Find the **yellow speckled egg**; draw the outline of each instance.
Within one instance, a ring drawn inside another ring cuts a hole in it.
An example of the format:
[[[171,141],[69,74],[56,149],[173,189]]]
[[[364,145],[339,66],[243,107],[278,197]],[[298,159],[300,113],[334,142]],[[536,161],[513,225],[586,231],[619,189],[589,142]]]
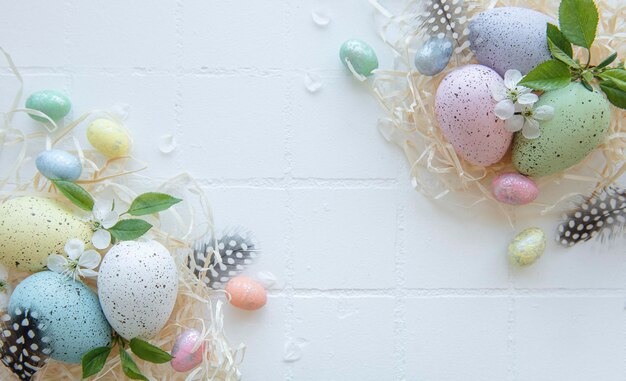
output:
[[[101,153],[110,158],[125,156],[130,152],[131,144],[131,140],[127,131],[124,127],[111,120],[105,119],[97,119],[90,123],[87,129],[87,138],[92,146]]]
[[[89,246],[92,235],[92,230],[88,223],[75,216],[68,207],[54,200],[41,197],[19,197],[7,201],[0,205],[0,263],[17,270],[34,272],[44,270],[50,253],[61,253],[67,241],[74,238],[80,239]]]
[[[538,228],[527,228],[518,234],[509,245],[508,248],[509,257],[512,263],[522,266],[527,266],[532,264],[543,255],[546,245],[546,236],[542,229]]]

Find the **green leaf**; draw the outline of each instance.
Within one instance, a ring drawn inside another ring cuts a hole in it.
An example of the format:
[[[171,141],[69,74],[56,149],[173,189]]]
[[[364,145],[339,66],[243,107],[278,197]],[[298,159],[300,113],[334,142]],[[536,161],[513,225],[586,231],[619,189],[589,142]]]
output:
[[[174,357],[170,355],[170,354],[151,344],[138,338],[135,338],[130,341],[130,347],[133,353],[138,357],[142,359],[153,363],[160,364],[165,363],[173,359]]]
[[[558,28],[558,27],[548,22],[546,34],[548,39],[552,41],[558,48],[564,52],[571,58],[573,57],[573,52],[571,44]]]
[[[537,90],[548,91],[553,90],[567,86],[571,81],[571,74],[567,65],[557,60],[548,60],[539,65],[525,76],[519,83],[519,85],[528,87]]]
[[[616,83],[611,80],[607,80],[600,83],[600,87],[605,94],[610,102],[617,107],[622,109],[626,109],[626,90],[619,87]]]
[[[125,375],[131,379],[138,380],[149,381],[141,372],[138,368],[136,364],[128,353],[124,349],[120,347],[120,358],[123,371]]]
[[[589,49],[595,39],[598,22],[599,18],[597,9],[593,0],[562,0],[559,9],[559,23],[562,32],[571,43]]]
[[[136,216],[140,216],[155,213],[166,210],[172,206],[182,201],[182,200],[163,193],[150,192],[152,193],[145,193],[138,196],[132,203],[127,213]]]
[[[600,74],[599,73],[599,77],[605,80],[610,80],[621,89],[626,90],[626,71],[623,69],[609,69]]]
[[[133,240],[138,238],[144,235],[148,231],[152,228],[151,224],[143,220],[139,219],[125,219],[121,220],[112,227],[108,229],[112,236],[118,240],[122,241]]]
[[[581,83],[588,91],[593,92],[593,88],[587,81],[583,79],[581,82]]]
[[[74,204],[80,208],[87,211],[92,211],[94,203],[94,199],[85,189],[78,185],[72,182],[59,180],[52,181],[60,191],[67,198]]]
[[[111,351],[113,347],[98,347],[88,352],[82,356],[82,379],[87,378],[98,373],[102,370]]]
[[[558,60],[566,64],[571,67],[577,69],[581,66],[576,62],[565,52],[558,46],[548,37],[548,43],[549,49],[553,57]]]
[[[613,62],[617,57],[617,52],[614,52],[594,68],[597,69],[601,69],[607,66]]]

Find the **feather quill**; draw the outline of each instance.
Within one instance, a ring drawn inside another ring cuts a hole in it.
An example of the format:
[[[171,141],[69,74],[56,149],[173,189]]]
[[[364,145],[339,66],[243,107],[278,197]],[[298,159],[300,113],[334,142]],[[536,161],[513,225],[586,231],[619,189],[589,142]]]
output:
[[[557,240],[562,246],[570,247],[580,242],[588,241],[592,238],[596,237],[603,241],[613,239],[623,234],[626,227],[626,189],[616,186],[612,186],[603,189],[584,198],[578,204],[575,209],[566,214],[563,221],[558,228]]]
[[[8,368],[21,380],[31,380],[35,373],[43,367],[48,360],[51,351],[48,344],[50,339],[45,336],[45,327],[38,321],[36,313],[32,313],[28,310],[16,309],[13,314],[7,314],[2,317],[1,327],[2,333],[0,336],[0,354],[2,363]]]

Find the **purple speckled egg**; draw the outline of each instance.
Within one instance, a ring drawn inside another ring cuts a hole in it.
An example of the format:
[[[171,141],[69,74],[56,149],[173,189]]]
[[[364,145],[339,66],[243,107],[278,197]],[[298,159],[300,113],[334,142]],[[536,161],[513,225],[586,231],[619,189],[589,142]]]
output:
[[[181,335],[178,336],[172,349],[171,354],[175,358],[171,360],[171,365],[174,370],[178,372],[186,372],[196,367],[202,363],[204,351],[204,343],[199,346],[198,350],[193,351],[194,347],[200,338],[200,333],[193,329],[185,330]]]
[[[494,196],[497,200],[503,203],[513,205],[522,205],[527,204],[535,200],[539,194],[539,190],[534,181],[527,177],[517,173],[505,173],[496,177],[492,182],[491,189]]]
[[[483,166],[488,166],[500,161],[507,151],[512,141],[513,135],[504,128],[504,121],[497,118],[493,111],[496,104],[492,94],[492,88],[499,85],[504,86],[503,80],[493,69],[480,65],[467,65],[454,70],[445,77],[438,87],[435,102],[435,113],[441,129],[443,133],[458,154],[463,158],[473,164]]]

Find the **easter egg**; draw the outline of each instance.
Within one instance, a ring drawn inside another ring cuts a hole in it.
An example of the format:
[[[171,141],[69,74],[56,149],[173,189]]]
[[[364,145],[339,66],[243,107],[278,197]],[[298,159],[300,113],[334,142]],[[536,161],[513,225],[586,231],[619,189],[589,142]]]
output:
[[[488,166],[501,160],[511,143],[513,135],[504,128],[504,121],[497,118],[493,111],[496,103],[492,95],[492,89],[496,86],[503,86],[503,79],[492,69],[479,65],[465,65],[449,73],[440,84],[437,90],[435,102],[435,113],[441,129],[446,138],[460,156],[471,163],[482,166]]]
[[[37,168],[42,175],[51,180],[75,181],[80,177],[82,170],[82,166],[80,160],[75,156],[66,151],[53,149],[41,152],[37,157],[35,163]]]
[[[168,250],[162,245],[155,241],[124,241],[113,246],[105,256],[99,268],[98,285],[98,293],[103,311],[114,330],[127,340],[137,337],[148,339],[156,335],[163,327],[167,321],[172,311],[176,300],[178,284],[178,277],[175,263]]]
[[[541,63],[552,58],[548,49],[546,33],[547,23],[557,24],[554,20],[545,14],[526,8],[510,7],[498,7],[477,14],[469,24],[469,36],[470,46],[480,64],[490,67],[503,76],[508,69],[516,69],[525,74]]]
[[[508,247],[508,251],[511,262],[522,266],[526,266],[532,264],[543,255],[546,245],[546,234],[539,228],[527,228],[514,237],[514,238]]]
[[[90,123],[87,129],[87,137],[91,145],[102,154],[110,158],[125,156],[130,152],[131,140],[125,128],[113,121],[106,119],[97,119]]]
[[[430,76],[433,76],[441,72],[447,66],[451,56],[453,44],[451,40],[446,37],[440,38],[437,36],[432,36],[418,49],[414,61],[416,69],[422,74]]]
[[[93,232],[90,225],[74,215],[68,207],[54,200],[41,197],[19,197],[7,201],[0,205],[0,262],[11,269],[34,272],[44,270],[50,253],[62,253],[65,245],[69,240],[75,238],[79,239],[89,246]]]
[[[71,102],[69,98],[61,92],[53,90],[43,90],[31,94],[26,101],[26,108],[37,110],[47,115],[51,119],[55,121],[60,120],[68,114],[71,108]],[[42,122],[48,121],[46,119],[39,116],[31,115],[29,114],[33,119]]]
[[[234,306],[246,310],[255,310],[259,309],[265,305],[267,300],[267,293],[262,285],[248,277],[244,276],[237,276],[228,281],[225,290],[230,296],[230,303]]]
[[[579,83],[572,83],[566,87],[544,93],[536,104],[537,107],[547,105],[554,107],[554,117],[550,120],[541,122],[540,126],[541,134],[537,139],[527,139],[521,133],[517,133],[514,140],[512,161],[518,171],[523,174],[531,176],[544,176],[556,173],[577,164],[604,141],[610,124],[610,114],[608,102],[598,91],[589,91]]]
[[[348,67],[348,63],[352,66],[355,72],[366,77],[371,75],[373,70],[378,69],[378,60],[375,52],[368,44],[363,41],[356,39],[350,39],[343,43],[340,49],[340,59],[342,63]]]
[[[11,297],[8,311],[13,311],[17,308],[24,310],[29,309],[31,313],[35,313],[46,328],[45,333],[50,339],[50,344],[52,351],[51,357],[57,360],[70,363],[80,363],[82,355],[95,348],[107,346],[111,344],[111,329],[100,307],[97,296],[91,289],[81,282],[70,279],[61,274],[49,271],[45,271],[29,276],[18,284]]]
[[[539,194],[539,190],[536,184],[529,178],[517,173],[505,173],[496,177],[492,182],[491,187],[492,193],[497,200],[503,203],[513,205],[522,205],[527,204],[535,200]]]
[[[196,344],[200,339],[200,333],[193,329],[191,329],[184,332],[180,335],[177,338],[172,349],[171,354],[175,358],[171,360],[171,365],[174,370],[178,372],[186,372],[196,367],[201,364],[204,356],[205,343],[200,344],[197,350],[193,351]]]

